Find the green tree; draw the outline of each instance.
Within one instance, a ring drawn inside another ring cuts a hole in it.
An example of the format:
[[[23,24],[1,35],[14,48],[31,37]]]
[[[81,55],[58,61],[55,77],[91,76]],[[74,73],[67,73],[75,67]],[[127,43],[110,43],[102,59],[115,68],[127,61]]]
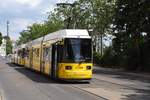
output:
[[[47,30],[47,34],[50,33],[57,31],[64,28],[64,22],[62,18],[61,19],[61,15],[60,17],[59,15],[55,10],[51,12],[49,12],[49,15],[47,21],[45,21],[46,28]]]
[[[20,33],[21,36],[19,38],[18,43],[17,41],[18,45],[23,44],[30,41],[31,40],[32,40],[30,33],[28,30],[25,30]]]
[[[114,11],[115,7],[115,1],[117,0],[78,0],[71,5],[73,6],[64,5],[58,6],[56,10],[59,15],[64,19],[65,25],[63,26],[67,26],[67,24],[68,20],[70,21],[70,25],[69,28],[86,29],[93,29],[93,33],[92,36],[96,37],[101,39],[101,55],[102,53],[103,46],[103,42],[102,40],[106,33],[107,34],[111,32],[110,29],[112,28],[110,27],[113,22]],[[66,20],[67,22],[65,22]]]
[[[125,65],[123,66],[129,66],[126,68],[134,70],[137,69],[141,69],[145,67],[141,67],[145,62],[148,58],[149,60],[150,58],[150,56],[148,52],[145,52],[144,47],[145,49],[146,44],[148,44],[149,40],[150,33],[150,29],[148,28],[150,24],[150,4],[149,0],[118,0],[117,3],[116,13],[114,23],[115,29],[114,27],[115,33],[116,34],[114,34],[116,38],[114,40],[114,48],[116,52],[117,55],[121,57],[124,62],[125,60]],[[149,57],[144,57],[145,53],[149,56]],[[150,49],[150,48],[146,47],[149,51]]]
[[[11,37],[6,36],[4,37],[3,37],[6,41],[6,55],[13,53],[12,52],[12,42],[10,38]]]
[[[63,28],[63,23],[59,17],[60,16],[58,16],[53,12],[52,11],[50,16],[49,14],[47,21],[46,20],[43,24],[39,24],[35,23],[33,25],[29,26],[28,26],[27,30],[22,31],[20,34],[21,35],[18,42],[18,46],[19,44],[23,44],[33,40],[41,37],[49,33],[51,33],[55,31],[59,30]]]
[[[21,32],[21,36],[19,42],[20,43],[25,43],[28,41],[30,41],[40,37],[46,34],[62,29],[67,29],[65,28],[74,29],[72,28],[81,29],[86,29],[88,30],[93,29],[93,31],[91,35],[94,37],[95,43],[98,37],[99,38],[101,39],[101,55],[102,53],[103,45],[103,41],[102,41],[105,34],[109,34],[111,29],[111,25],[113,20],[115,4],[115,0],[78,0],[73,3],[74,4],[69,4],[61,5],[57,6],[53,11],[48,13],[49,15],[47,21],[44,22],[44,24],[38,24],[36,23],[31,26],[29,26],[27,31],[23,32]]]
[[[91,1],[92,9],[93,19],[93,23],[92,25],[94,30],[95,36],[101,40],[100,44],[101,48],[100,46],[101,55],[103,55],[103,37],[108,34],[111,33],[111,28],[110,26],[112,25],[114,16],[115,2],[117,1],[113,0],[89,0]]]

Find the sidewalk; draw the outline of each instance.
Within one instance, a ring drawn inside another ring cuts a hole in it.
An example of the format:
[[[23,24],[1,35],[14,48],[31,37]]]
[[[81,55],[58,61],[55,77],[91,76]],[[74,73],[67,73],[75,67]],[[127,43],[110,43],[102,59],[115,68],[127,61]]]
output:
[[[150,79],[150,74],[144,73],[136,73],[126,72],[122,70],[118,69],[107,68],[95,67],[94,68],[94,72],[93,79],[94,81],[90,82],[97,85],[93,87],[92,86],[84,88],[81,88],[86,91],[105,98],[108,100],[141,100],[141,98],[143,98],[142,100],[150,100],[150,93],[149,95],[150,88],[150,84],[149,77]]]
[[[3,100],[1,94],[0,96],[0,100]]]
[[[141,73],[132,72],[128,72],[121,69],[105,68],[103,68],[98,66],[94,66],[94,69],[97,70],[105,71],[110,72],[114,72],[119,74],[128,75],[139,77],[148,78],[150,78],[150,73],[145,73],[141,72]]]
[[[1,87],[0,88],[0,100],[4,100]]]

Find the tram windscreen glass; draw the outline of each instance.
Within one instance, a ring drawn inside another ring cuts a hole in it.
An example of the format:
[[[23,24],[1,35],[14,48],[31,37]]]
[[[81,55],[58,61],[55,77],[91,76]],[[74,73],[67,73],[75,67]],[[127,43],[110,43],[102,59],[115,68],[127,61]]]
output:
[[[64,52],[63,60],[66,62],[91,62],[92,60],[92,50],[91,39],[65,39],[65,43]]]

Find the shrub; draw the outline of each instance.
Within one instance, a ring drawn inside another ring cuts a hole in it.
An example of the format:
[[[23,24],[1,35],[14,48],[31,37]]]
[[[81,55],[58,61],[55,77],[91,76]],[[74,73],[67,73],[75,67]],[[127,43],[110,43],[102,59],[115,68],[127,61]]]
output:
[[[100,65],[101,66],[108,67],[112,67],[116,66],[116,67],[120,66],[123,61],[121,57],[115,55],[115,53],[112,47],[111,46],[106,48],[105,47],[104,54],[102,57],[100,53],[94,52],[94,57],[93,55],[94,61],[94,63]]]
[[[93,55],[93,60],[94,64],[96,64],[100,65],[101,63],[101,54],[97,52],[94,52]]]

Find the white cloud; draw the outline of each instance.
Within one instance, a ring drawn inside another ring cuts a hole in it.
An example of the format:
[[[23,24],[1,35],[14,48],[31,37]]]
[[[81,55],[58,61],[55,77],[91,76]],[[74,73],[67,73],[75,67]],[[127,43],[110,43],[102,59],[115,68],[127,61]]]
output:
[[[12,21],[12,25],[16,26],[16,28],[14,28],[15,30],[17,29],[21,30],[19,29],[25,29],[25,28],[33,23],[33,21],[29,19],[17,18]]]
[[[37,23],[41,23],[45,21],[47,17],[47,12],[52,11],[54,8],[58,0],[0,0],[0,32],[2,32],[4,36],[5,34],[6,36],[6,21],[9,20],[10,22],[10,35],[13,39],[17,40],[19,37],[19,33],[27,28],[27,26],[28,26],[36,22]]]
[[[73,3],[74,1],[78,1],[76,0],[55,0],[57,4],[58,3],[66,3],[64,2]]]
[[[31,25],[35,22],[34,21],[30,19],[17,18],[13,20],[12,21],[10,25],[10,35],[13,40],[17,40],[19,38],[19,34],[17,34],[23,30],[26,30],[27,28],[27,26]]]
[[[40,20],[36,20],[21,18],[15,18],[17,19],[13,19],[10,24],[10,28],[9,32],[10,30],[9,34],[10,32],[10,36],[13,40],[17,40],[19,38],[20,34],[19,33],[24,30],[26,30],[29,25],[30,27],[33,23],[37,22],[35,23],[40,23],[44,22]],[[2,35],[6,35],[6,25],[2,27],[5,29],[2,30],[4,34]]]
[[[16,2],[17,3],[23,5],[27,5],[33,8],[38,6],[42,1],[43,0],[15,0]]]
[[[42,0],[7,0],[3,1],[5,0],[0,0],[1,4],[0,2],[0,8],[10,9],[8,8],[10,7],[14,8],[16,7],[20,7],[23,6],[21,7],[25,6],[27,8],[33,8],[31,9],[38,7],[42,2]]]
[[[47,13],[54,10],[55,6],[53,5],[49,5],[49,6],[44,8],[41,12],[41,14],[46,15],[47,15]]]

